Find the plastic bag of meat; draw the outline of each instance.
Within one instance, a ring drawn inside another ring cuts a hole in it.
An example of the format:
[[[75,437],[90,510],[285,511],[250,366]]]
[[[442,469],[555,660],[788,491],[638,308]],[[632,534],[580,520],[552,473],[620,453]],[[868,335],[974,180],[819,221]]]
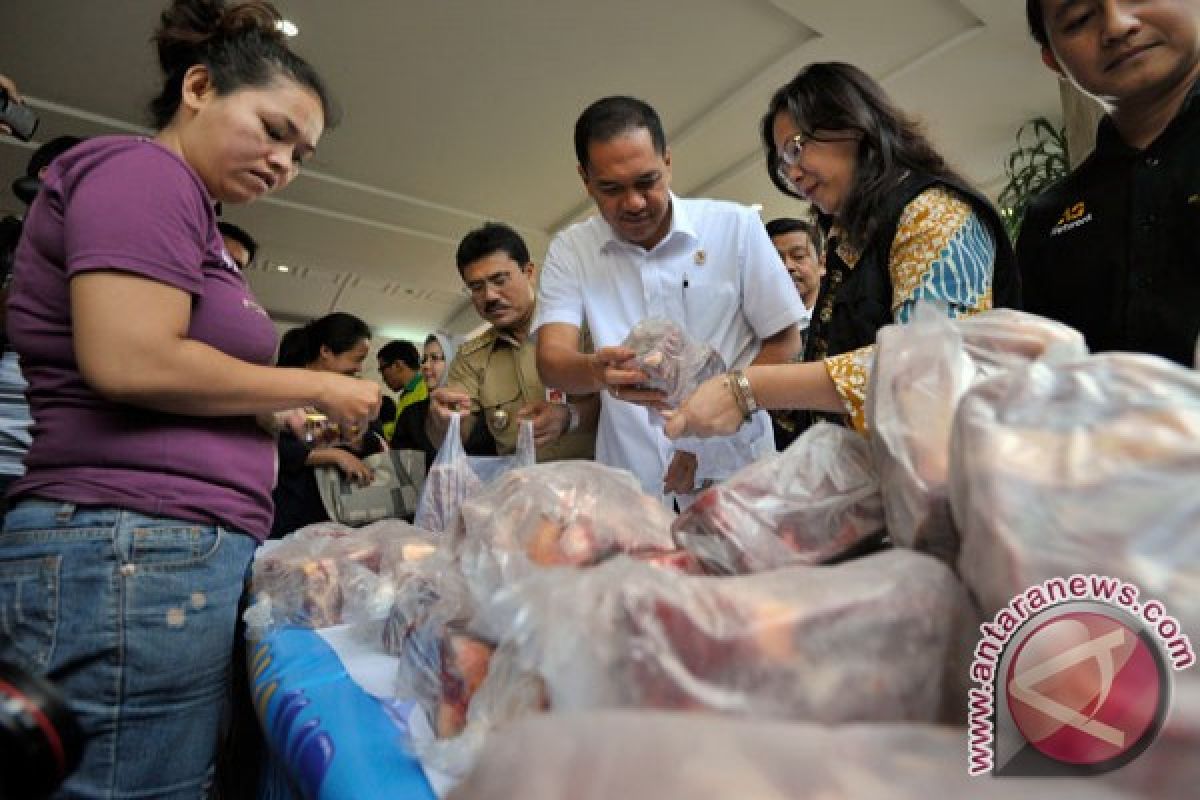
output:
[[[725,372],[726,366],[720,355],[708,344],[691,340],[677,323],[668,319],[653,318],[637,323],[621,344],[635,351],[636,366],[650,378],[644,385],[648,388],[662,390],[666,395],[666,405],[676,407],[705,380]]]
[[[588,567],[622,553],[671,569],[698,571],[697,564],[676,546],[669,529],[676,516],[659,501],[644,494],[635,478],[628,472],[588,461],[569,461],[538,465],[509,472],[462,505],[465,536],[460,547],[461,566],[483,615],[507,621],[507,612],[498,603],[496,592],[547,566]]]
[[[964,392],[981,381],[1044,356],[1057,361],[1074,360],[1088,354],[1082,334],[1057,322],[1005,308],[961,319],[950,319],[944,310],[924,304],[910,324],[885,326],[877,335],[866,413],[872,448],[879,472],[889,535],[896,544],[928,552],[954,564],[959,540],[953,526],[948,497],[948,467],[953,414]]]
[[[967,645],[959,635],[971,613],[962,586],[950,570],[935,558],[905,550],[891,550],[834,566],[788,568],[754,575],[721,578],[669,576],[622,557],[591,570],[535,576],[513,590],[520,607],[510,618],[508,634],[531,669],[544,679],[553,709],[638,708],[721,712],[743,716],[836,722],[863,721],[934,721],[953,711],[950,684],[960,684],[948,667]]]
[[[462,502],[507,471],[536,463],[536,455],[532,422],[527,420],[520,423],[517,447],[514,455],[499,457],[468,456],[461,438],[460,415],[453,415],[440,449],[427,475],[417,507],[413,524],[426,531],[443,532],[454,530]]]
[[[487,673],[492,645],[469,633],[468,624],[473,612],[473,605],[451,554],[443,549],[432,557],[413,563],[397,577],[394,601],[382,630],[383,651],[399,658],[396,681],[396,696],[419,702],[439,737],[455,735],[462,729],[471,697]]]
[[[951,453],[951,498],[955,521],[963,537],[959,571],[989,617],[1028,587],[1054,577],[1095,574],[1123,579],[1164,604],[1186,630],[1200,630],[1200,411],[1200,373],[1149,355],[1106,353],[1067,364],[1034,364],[976,386],[962,400],[954,423]]]
[[[383,618],[392,602],[394,586],[391,576],[399,562],[427,557],[437,545],[429,535],[400,520],[384,520],[362,528],[353,528],[335,523],[320,523],[306,527],[258,551],[253,565],[251,588],[255,603],[246,611],[247,635],[257,640],[268,630],[281,624],[320,628],[341,623]]]
[[[602,712],[536,715],[521,720],[488,741],[474,770],[453,795],[454,800],[617,800],[659,800],[666,797],[699,800],[812,798],[816,800],[1029,800],[1034,797],[1073,800],[1117,800],[1133,798],[1099,778],[1034,778],[1015,780],[970,777],[965,767],[966,731],[948,727],[909,724],[825,726],[809,723],[733,719],[701,714],[681,715],[647,711]]]
[[[827,562],[880,538],[883,530],[883,505],[867,442],[861,435],[840,426],[821,424],[810,428],[783,453],[772,455],[743,468],[725,483],[706,490],[676,519],[673,530],[676,541],[698,559],[708,573],[716,575],[746,574],[802,564],[811,565]]]
[[[635,350],[637,366],[650,377],[644,386],[665,391],[667,407],[676,408],[706,380],[726,372],[727,366],[722,357],[707,343],[691,340],[679,325],[672,320],[653,318],[637,323],[621,345]],[[683,437],[675,442],[675,449],[695,454],[698,462],[695,478],[698,485],[724,480],[764,451],[759,445],[769,427],[769,419],[765,412],[756,416],[732,435],[705,439]],[[663,420],[657,412],[651,412],[651,419],[661,424]]]
[[[440,774],[462,779],[475,762],[480,750],[494,729],[529,715],[545,711],[547,707],[544,685],[539,677],[522,666],[513,646],[503,642],[499,647],[487,651],[486,673],[479,682],[472,685],[469,703],[462,716],[454,716],[453,721],[457,735],[447,735],[444,731],[451,730],[450,726],[439,726],[439,738],[431,740],[414,740],[413,749],[427,769],[433,768]],[[443,716],[438,723],[447,721]]]

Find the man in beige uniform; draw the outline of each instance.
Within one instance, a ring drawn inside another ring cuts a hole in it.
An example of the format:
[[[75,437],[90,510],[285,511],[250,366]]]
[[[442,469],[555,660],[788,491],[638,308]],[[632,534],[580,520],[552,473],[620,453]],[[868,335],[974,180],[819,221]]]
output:
[[[514,452],[521,420],[532,419],[538,461],[593,458],[598,404],[596,396],[569,397],[558,391],[547,392],[536,370],[536,349],[529,335],[534,311],[534,267],[522,237],[506,225],[490,223],[464,237],[455,256],[458,268],[478,313],[492,325],[488,331],[462,345],[449,369],[446,387],[433,391],[426,425],[432,442],[441,442],[452,413],[470,410],[461,422],[464,442],[481,416],[502,455]]]

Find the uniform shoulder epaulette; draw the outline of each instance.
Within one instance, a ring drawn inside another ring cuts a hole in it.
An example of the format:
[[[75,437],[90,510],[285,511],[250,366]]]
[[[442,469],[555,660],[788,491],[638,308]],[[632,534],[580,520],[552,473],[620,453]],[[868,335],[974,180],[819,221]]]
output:
[[[457,355],[465,356],[483,349],[491,345],[494,341],[496,337],[496,332],[494,328],[490,328],[478,336],[464,342],[459,348]]]

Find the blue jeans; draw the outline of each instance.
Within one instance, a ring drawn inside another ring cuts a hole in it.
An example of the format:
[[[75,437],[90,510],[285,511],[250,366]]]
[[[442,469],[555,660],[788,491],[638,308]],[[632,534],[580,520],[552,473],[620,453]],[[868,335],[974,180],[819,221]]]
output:
[[[250,536],[218,526],[150,516],[117,508],[77,507],[69,503],[34,499],[21,501],[6,514],[0,540],[0,660],[14,661],[50,678],[63,691],[85,734],[84,760],[57,797],[116,798],[203,798],[210,787],[218,728],[227,693],[238,603],[257,542]]]

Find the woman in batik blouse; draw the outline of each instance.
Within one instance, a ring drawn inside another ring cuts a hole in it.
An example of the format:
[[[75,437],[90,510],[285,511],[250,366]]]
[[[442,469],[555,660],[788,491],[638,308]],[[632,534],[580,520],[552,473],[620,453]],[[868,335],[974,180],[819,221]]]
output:
[[[719,376],[700,386],[668,424],[668,435],[723,435],[738,429],[748,407],[807,409],[818,417],[864,429],[865,394],[877,330],[888,324],[909,322],[918,304],[933,304],[954,318],[1020,302],[1012,248],[999,215],[989,202],[944,162],[914,121],[895,108],[877,83],[856,67],[839,62],[810,65],[774,94],[760,126],[769,177],[781,192],[809,203],[828,238],[826,270],[806,344],[805,363],[749,367],[743,375]]]

